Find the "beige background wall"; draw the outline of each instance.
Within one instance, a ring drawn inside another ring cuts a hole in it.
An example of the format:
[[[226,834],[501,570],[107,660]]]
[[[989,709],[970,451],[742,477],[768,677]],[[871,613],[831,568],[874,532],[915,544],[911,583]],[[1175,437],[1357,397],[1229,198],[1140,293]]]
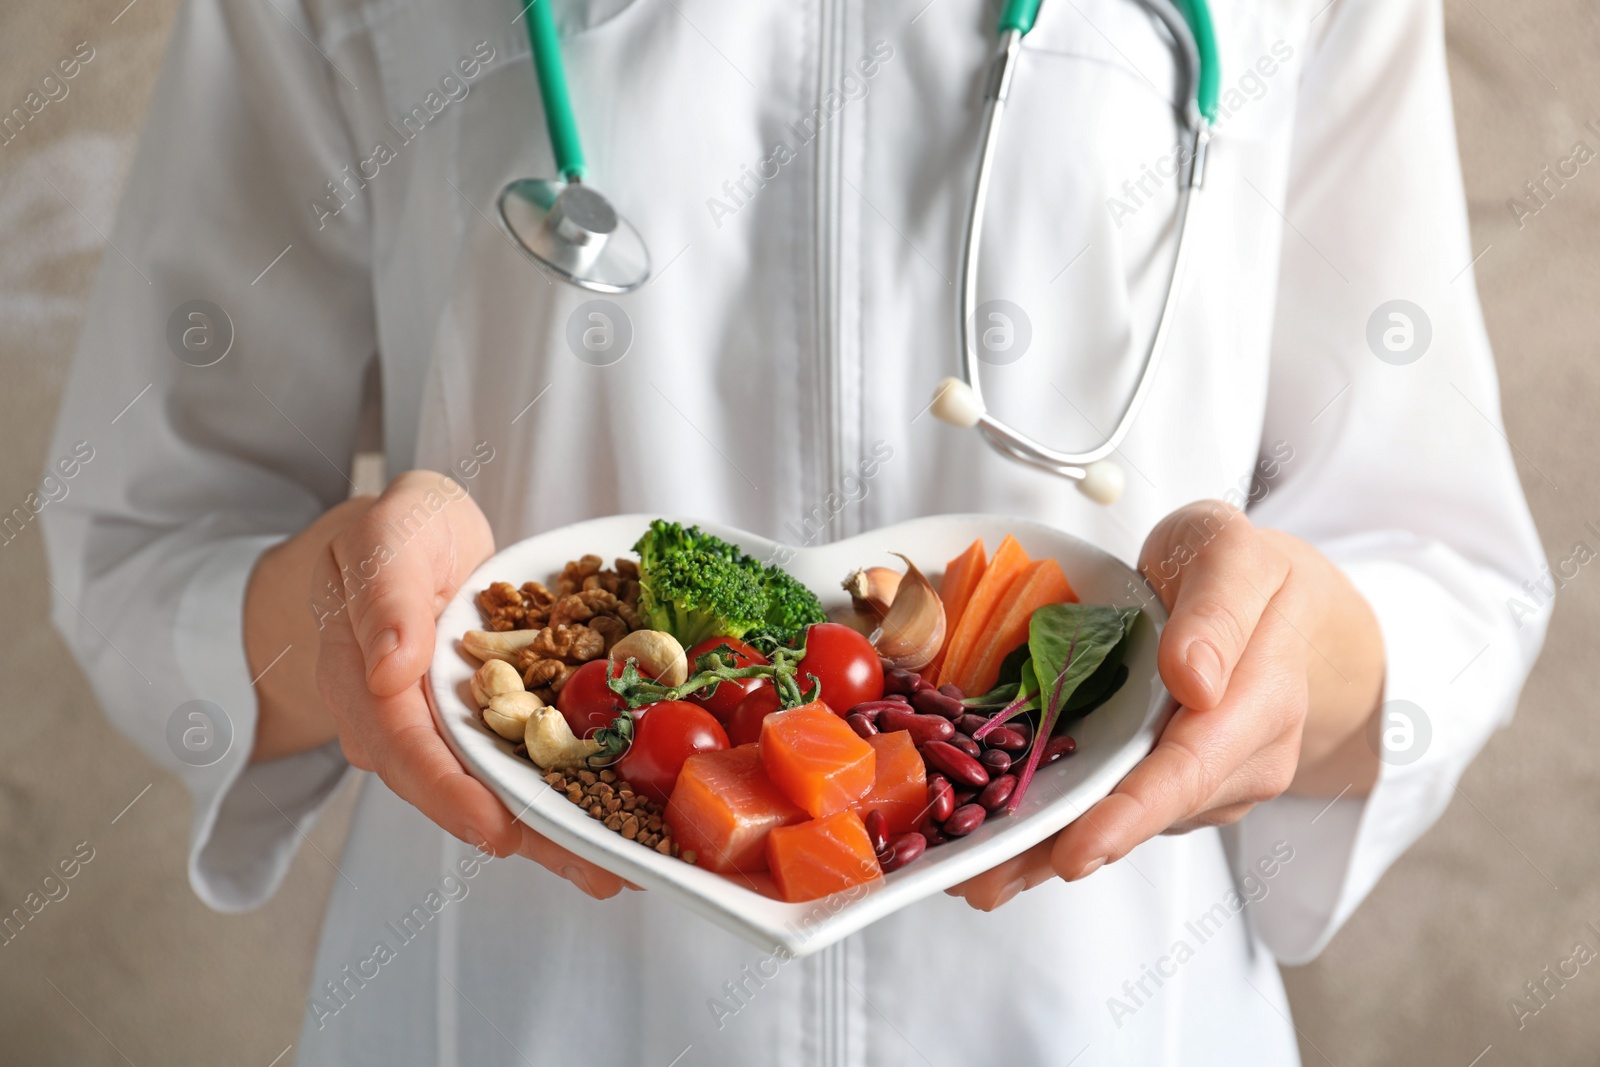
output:
[[[63,901],[49,905],[15,942],[0,948],[0,1064],[271,1064],[296,1037],[319,917],[335,874],[316,851],[302,850],[282,892],[257,913],[215,916],[195,901],[184,878],[188,797],[105,725],[63,647],[46,623],[51,597],[36,529],[0,549],[0,901],[8,911],[83,840],[95,850]],[[1394,868],[1320,961],[1287,974],[1306,1064],[1591,1065],[1600,1053],[1600,967],[1587,967],[1519,1031],[1507,1001],[1581,939],[1600,950],[1585,921],[1600,923],[1600,852],[1593,815],[1600,807],[1600,720],[1594,715],[1600,580],[1585,569],[1556,606],[1550,640],[1512,729],[1492,741],[1438,826]],[[1474,234],[1478,282],[1500,361],[1508,429],[1550,557],[1565,557],[1588,519],[1600,522],[1600,481],[1594,437],[1600,414],[1595,336],[1600,332],[1600,166],[1589,166],[1519,230],[1504,202],[1580,139],[1600,151],[1600,80],[1600,10],[1589,0],[1446,0],[1453,81]],[[111,221],[176,0],[12,0],[0,16],[0,102],[7,111],[60,58],[87,39],[97,52],[62,101],[49,105],[22,138],[0,149],[0,494],[6,510],[35,486],[82,309]],[[310,835],[324,854],[336,855],[348,816],[342,805]]]

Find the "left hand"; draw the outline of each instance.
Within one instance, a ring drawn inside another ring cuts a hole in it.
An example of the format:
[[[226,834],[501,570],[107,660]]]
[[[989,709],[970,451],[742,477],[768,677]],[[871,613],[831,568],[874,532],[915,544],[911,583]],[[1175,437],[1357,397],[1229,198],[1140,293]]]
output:
[[[1139,566],[1170,612],[1157,649],[1161,678],[1179,706],[1153,750],[1113,791],[1060,833],[995,868],[947,891],[989,911],[1050,878],[1081,879],[1156,835],[1237,822],[1256,804],[1272,799],[1296,784],[1316,793],[1343,774],[1356,794],[1367,791],[1376,775],[1377,762],[1360,735],[1378,700],[1383,674],[1382,641],[1370,608],[1337,567],[1309,545],[1280,531],[1257,529],[1243,513],[1219,501],[1201,501],[1176,510],[1156,526],[1144,545]]]

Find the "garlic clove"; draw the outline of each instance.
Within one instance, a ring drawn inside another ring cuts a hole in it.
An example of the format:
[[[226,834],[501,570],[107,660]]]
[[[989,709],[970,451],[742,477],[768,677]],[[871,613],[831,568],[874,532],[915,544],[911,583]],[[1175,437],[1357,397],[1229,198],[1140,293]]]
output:
[[[523,740],[530,717],[545,707],[544,701],[535,694],[520,690],[516,692],[492,695],[483,712],[484,722],[499,736],[513,742]]]
[[[872,642],[885,663],[906,670],[918,670],[930,663],[942,648],[946,629],[944,605],[934,587],[905,555],[897,553],[908,565],[891,606]]]
[[[871,615],[880,620],[887,614],[895,598],[902,579],[901,574],[887,567],[871,567],[855,570],[842,584],[843,589],[850,594],[857,612]]]
[[[827,610],[828,621],[842,624],[869,638],[876,632],[880,624],[880,616],[870,611],[859,610],[852,604],[846,604]]]

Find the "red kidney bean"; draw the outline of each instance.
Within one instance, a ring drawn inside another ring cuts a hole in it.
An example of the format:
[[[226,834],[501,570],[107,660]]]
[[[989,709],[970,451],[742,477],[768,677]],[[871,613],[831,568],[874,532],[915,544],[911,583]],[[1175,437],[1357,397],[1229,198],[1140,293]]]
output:
[[[1015,731],[1022,736],[1025,746],[1032,740],[1034,733],[1032,724],[1025,718],[1018,717],[1005,723],[1007,727]]]
[[[987,717],[980,715],[969,713],[963,714],[960,719],[956,720],[956,727],[960,732],[969,736],[974,733],[987,722]]]
[[[914,744],[919,748],[931,741],[947,741],[955,735],[955,727],[950,721],[939,716],[920,714],[908,708],[902,709],[886,709],[878,715],[878,728],[883,731],[905,730],[910,733]]]
[[[1024,751],[1027,746],[1027,741],[1021,733],[1007,725],[1003,725],[995,728],[983,737],[981,743],[992,749],[998,749],[1012,753]]]
[[[869,716],[859,713],[852,713],[846,716],[846,721],[861,738],[866,739],[879,733],[878,729]]]
[[[932,682],[928,681],[919,674],[914,675],[914,692],[918,692],[926,690],[934,690],[935,688]]]
[[[1002,774],[994,779],[978,796],[976,803],[986,810],[992,813],[1003,807],[1013,794],[1018,781],[1016,775]]]
[[[1050,738],[1041,757],[1041,765],[1046,765],[1075,752],[1076,746],[1075,740],[1071,736],[1064,735]]]
[[[928,817],[935,822],[942,823],[954,811],[954,790],[949,780],[941,774],[933,774],[928,777],[928,791],[929,795],[927,811]]]
[[[884,693],[889,694],[899,694],[910,695],[916,691],[920,676],[912,672],[899,668],[887,668],[884,674]]]
[[[905,866],[921,856],[928,846],[929,841],[923,834],[914,831],[897,835],[889,842],[888,851],[880,857],[880,867],[884,873],[889,873]]]
[[[988,812],[977,803],[969,803],[958,808],[944,824],[943,829],[946,834],[952,836],[964,836],[976,829],[984,822]]]
[[[936,690],[930,688],[915,692],[911,697],[912,705],[920,712],[939,715],[951,720],[960,719],[966,712],[965,706],[958,700]]]
[[[943,741],[932,741],[920,749],[926,761],[949,778],[951,782],[974,788],[980,788],[988,784],[990,776],[981,764],[969,754],[949,742]]]
[[[965,735],[957,734],[947,739],[948,742],[975,760],[980,757],[983,749],[980,743]]]
[[[875,854],[883,854],[888,845],[888,827],[887,820],[880,809],[874,808],[868,812],[863,821],[871,844]]]
[[[916,829],[926,840],[928,848],[948,842],[950,838],[942,831],[941,824],[925,818]]]
[[[974,789],[965,789],[954,791],[954,805],[958,808],[974,801],[980,791]]]
[[[876,723],[877,717],[886,710],[903,710],[908,708],[909,704],[902,700],[885,699],[881,700],[862,702],[848,709],[846,714],[862,714]]]
[[[937,691],[958,701],[964,700],[966,695],[961,689],[952,683],[945,683],[937,687]]]
[[[983,752],[980,756],[980,763],[993,775],[1002,775],[1008,772],[1012,764],[1011,756],[1006,752],[999,749],[990,749]]]

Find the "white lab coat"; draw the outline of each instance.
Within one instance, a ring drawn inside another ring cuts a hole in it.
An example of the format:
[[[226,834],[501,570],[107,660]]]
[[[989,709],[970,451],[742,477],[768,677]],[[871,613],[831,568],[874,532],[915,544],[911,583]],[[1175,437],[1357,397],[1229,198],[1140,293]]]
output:
[[[52,457],[93,445],[68,497],[43,509],[60,626],[113,720],[194,790],[193,886],[219,910],[251,908],[274,890],[306,827],[349,772],[334,748],[248,767],[256,708],[241,644],[241,594],[258,553],[345,496],[365,372],[378,360],[387,466],[450,469],[492,451],[466,482],[503,543],[581,518],[622,511],[699,514],[794,543],[837,537],[920,514],[978,510],[1047,520],[1131,560],[1158,518],[1194,498],[1249,495],[1255,520],[1306,537],[1344,567],[1378,612],[1390,657],[1385,696],[1423,707],[1432,733],[1420,760],[1386,766],[1371,798],[1274,800],[1232,830],[1158,839],[1080,884],[1050,883],[985,916],[943,896],[911,908],[813,958],[779,962],[647,892],[594,903],[533,864],[510,858],[461,872],[469,851],[367,777],[335,883],[296,1056],[301,1064],[517,1064],[1294,1064],[1297,1045],[1275,963],[1313,957],[1392,861],[1441,813],[1464,766],[1509,715],[1542,636],[1545,611],[1509,612],[1542,557],[1499,423],[1497,385],[1476,298],[1436,1],[1216,0],[1224,111],[1174,340],[1144,413],[1121,450],[1127,494],[1106,509],[922,413],[935,381],[955,368],[954,286],[996,5],[975,0],[562,3],[566,62],[594,181],[645,235],[657,277],[620,304],[633,332],[622,361],[575,357],[568,326],[588,295],[544,279],[488,220],[505,181],[553,171],[516,0],[190,0],[178,20],[72,374]],[[990,402],[1016,424],[1066,447],[1096,444],[1121,410],[1161,299],[1170,248],[1171,169],[1170,60],[1149,20],[1126,0],[1048,0],[1022,59],[986,231],[983,294],[1024,308],[1032,340],[1020,359],[987,369]],[[222,705],[236,732],[228,757],[200,770],[173,759],[163,732],[172,709],[196,697]],[[189,299],[211,300],[232,318],[233,349],[214,367],[190,367],[168,350],[168,316]],[[1425,308],[1432,342],[1410,366],[1380,361],[1366,339],[1373,310],[1397,298]]]

